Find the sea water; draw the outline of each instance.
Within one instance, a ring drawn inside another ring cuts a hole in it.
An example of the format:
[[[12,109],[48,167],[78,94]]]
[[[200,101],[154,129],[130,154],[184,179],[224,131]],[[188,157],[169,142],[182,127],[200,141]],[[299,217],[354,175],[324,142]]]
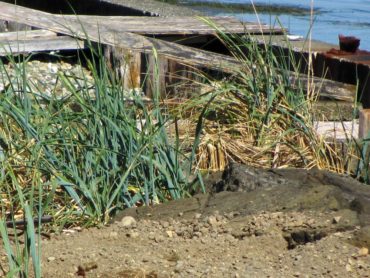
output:
[[[311,3],[313,3],[314,11],[313,18],[309,12],[304,14],[289,14],[289,12],[279,14],[275,14],[267,12],[259,13],[257,9],[258,16],[253,12],[248,13],[233,11],[232,14],[245,21],[260,21],[267,24],[276,25],[277,16],[282,25],[288,29],[291,34],[307,37],[310,29],[311,23],[313,20],[312,29],[312,38],[318,40],[338,44],[338,34],[355,36],[361,39],[360,49],[370,50],[370,0],[315,0],[311,2],[311,0],[216,0],[201,0],[206,2],[227,3],[257,4],[276,5],[307,9],[311,9]],[[230,15],[231,12],[227,10],[227,5],[224,9],[217,9],[207,8],[207,11],[213,15]]]

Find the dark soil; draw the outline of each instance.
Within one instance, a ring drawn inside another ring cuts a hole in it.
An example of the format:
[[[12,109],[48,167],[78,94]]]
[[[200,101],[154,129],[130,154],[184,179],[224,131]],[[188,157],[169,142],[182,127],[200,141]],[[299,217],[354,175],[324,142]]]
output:
[[[110,226],[99,229],[79,230],[70,230],[43,242],[43,257],[42,261],[44,277],[120,277],[370,277],[370,257],[367,252],[370,247],[370,188],[350,178],[316,170],[262,170],[236,164],[232,164],[223,174],[221,180],[208,181],[209,193],[197,195],[189,199],[174,201],[162,205],[129,209],[122,212]]]

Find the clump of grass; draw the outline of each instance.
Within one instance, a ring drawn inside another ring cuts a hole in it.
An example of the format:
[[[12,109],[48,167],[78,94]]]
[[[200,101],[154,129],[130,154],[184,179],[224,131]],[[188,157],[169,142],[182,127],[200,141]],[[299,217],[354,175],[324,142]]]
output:
[[[277,56],[268,42],[262,47],[255,42],[249,37],[226,34],[211,22],[206,21],[217,30],[219,39],[225,44],[232,54],[241,64],[230,77],[218,82],[208,78],[208,85],[202,94],[189,100],[180,109],[180,114],[192,115],[193,126],[203,124],[203,129],[197,135],[200,141],[197,156],[198,168],[212,170],[221,170],[231,161],[236,161],[261,167],[290,167],[311,168],[315,167],[340,172],[345,168],[344,161],[336,151],[334,146],[328,143],[315,132],[311,110],[312,102],[316,100],[316,95],[311,92],[307,94],[304,88],[306,84],[292,83],[292,76],[298,75],[299,65],[295,64],[293,57],[287,57],[289,62],[281,64],[281,59]]]
[[[34,217],[37,225],[42,215],[49,214],[54,216],[54,228],[70,226],[90,226],[108,222],[111,216],[118,210],[133,206],[150,205],[187,196],[194,190],[195,182],[200,176],[194,175],[181,148],[177,136],[168,136],[167,128],[173,122],[161,100],[159,92],[153,89],[153,98],[149,101],[136,91],[127,91],[112,69],[108,68],[101,46],[93,46],[90,42],[90,54],[83,58],[93,78],[86,76],[86,70],[79,73],[59,72],[52,91],[47,93],[44,91],[43,82],[36,82],[28,73],[27,63],[31,56],[22,60],[9,55],[8,62],[14,72],[10,73],[4,63],[0,61],[0,70],[4,84],[0,94],[0,160],[1,164],[0,191],[2,198],[2,209],[0,229],[5,250],[8,255],[8,267],[4,269],[4,275],[27,277],[33,268],[35,277],[40,277],[40,228],[35,228]],[[24,241],[18,237],[12,238],[8,233],[8,223],[16,232],[15,222],[20,219],[25,219]],[[157,55],[154,49],[153,56],[156,61]]]
[[[144,102],[142,95],[126,92],[107,67],[100,52],[92,49],[95,59],[90,60],[88,64],[93,76],[92,84],[86,77],[68,76],[60,72],[57,82],[61,82],[68,92],[62,97],[55,94],[47,95],[30,88],[35,88],[28,77],[23,63],[13,63],[19,73],[0,95],[0,110],[1,116],[0,133],[4,158],[4,164],[10,166],[14,173],[14,179],[5,179],[9,187],[18,180],[22,187],[32,190],[30,185],[41,183],[43,190],[54,193],[55,204],[49,204],[48,210],[54,210],[58,217],[69,211],[78,216],[64,221],[72,223],[79,219],[89,219],[90,223],[108,222],[109,218],[116,210],[137,205],[158,203],[167,200],[180,198],[187,195],[190,182],[188,178],[189,174],[183,171],[180,162],[186,160],[175,141],[169,141],[166,128],[171,119],[167,117],[166,109],[161,106],[159,97],[154,97],[149,105]],[[73,202],[67,201],[69,197]]]

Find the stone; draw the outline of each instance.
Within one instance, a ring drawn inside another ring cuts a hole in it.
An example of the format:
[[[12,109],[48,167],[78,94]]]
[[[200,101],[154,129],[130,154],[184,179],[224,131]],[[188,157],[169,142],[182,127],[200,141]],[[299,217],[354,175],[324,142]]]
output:
[[[332,223],[334,224],[338,224],[342,217],[340,216],[336,216],[334,217],[333,218]]]
[[[130,238],[138,238],[139,237],[139,233],[135,231],[136,232],[127,233],[126,236]]]
[[[118,237],[118,233],[114,231],[113,231],[109,233],[109,238],[113,239],[117,239]]]
[[[57,259],[55,257],[51,256],[52,257],[48,257],[47,260],[49,262],[55,261]]]
[[[120,227],[124,227],[126,228],[134,226],[136,223],[136,221],[134,217],[130,216],[126,216],[124,217],[123,217],[119,224]]]
[[[154,239],[155,242],[158,243],[163,242],[165,240],[163,236],[159,235],[156,235]]]
[[[352,270],[352,268],[350,264],[346,264],[346,266],[345,267],[347,272],[351,272]]]
[[[369,253],[369,249],[365,247],[363,247],[359,249],[358,254],[360,256],[367,256]]]
[[[162,221],[161,224],[162,227],[166,229],[167,228],[169,227],[169,222],[165,221]]]
[[[207,221],[209,225],[211,225],[213,227],[217,225],[218,223],[218,222],[215,216],[209,216]]]

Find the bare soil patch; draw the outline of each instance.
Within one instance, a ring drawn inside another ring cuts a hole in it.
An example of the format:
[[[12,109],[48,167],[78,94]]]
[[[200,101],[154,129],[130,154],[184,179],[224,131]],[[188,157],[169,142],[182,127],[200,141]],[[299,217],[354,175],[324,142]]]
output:
[[[367,252],[370,247],[369,211],[370,188],[346,177],[316,170],[309,171],[299,170],[261,170],[239,165],[232,165],[223,174],[220,179],[215,178],[208,183],[209,193],[197,195],[189,199],[170,202],[152,207],[135,208],[126,210],[121,214],[107,227],[84,230],[70,230],[42,242],[43,256],[42,260],[44,277],[262,277],[370,277],[370,257]]]

